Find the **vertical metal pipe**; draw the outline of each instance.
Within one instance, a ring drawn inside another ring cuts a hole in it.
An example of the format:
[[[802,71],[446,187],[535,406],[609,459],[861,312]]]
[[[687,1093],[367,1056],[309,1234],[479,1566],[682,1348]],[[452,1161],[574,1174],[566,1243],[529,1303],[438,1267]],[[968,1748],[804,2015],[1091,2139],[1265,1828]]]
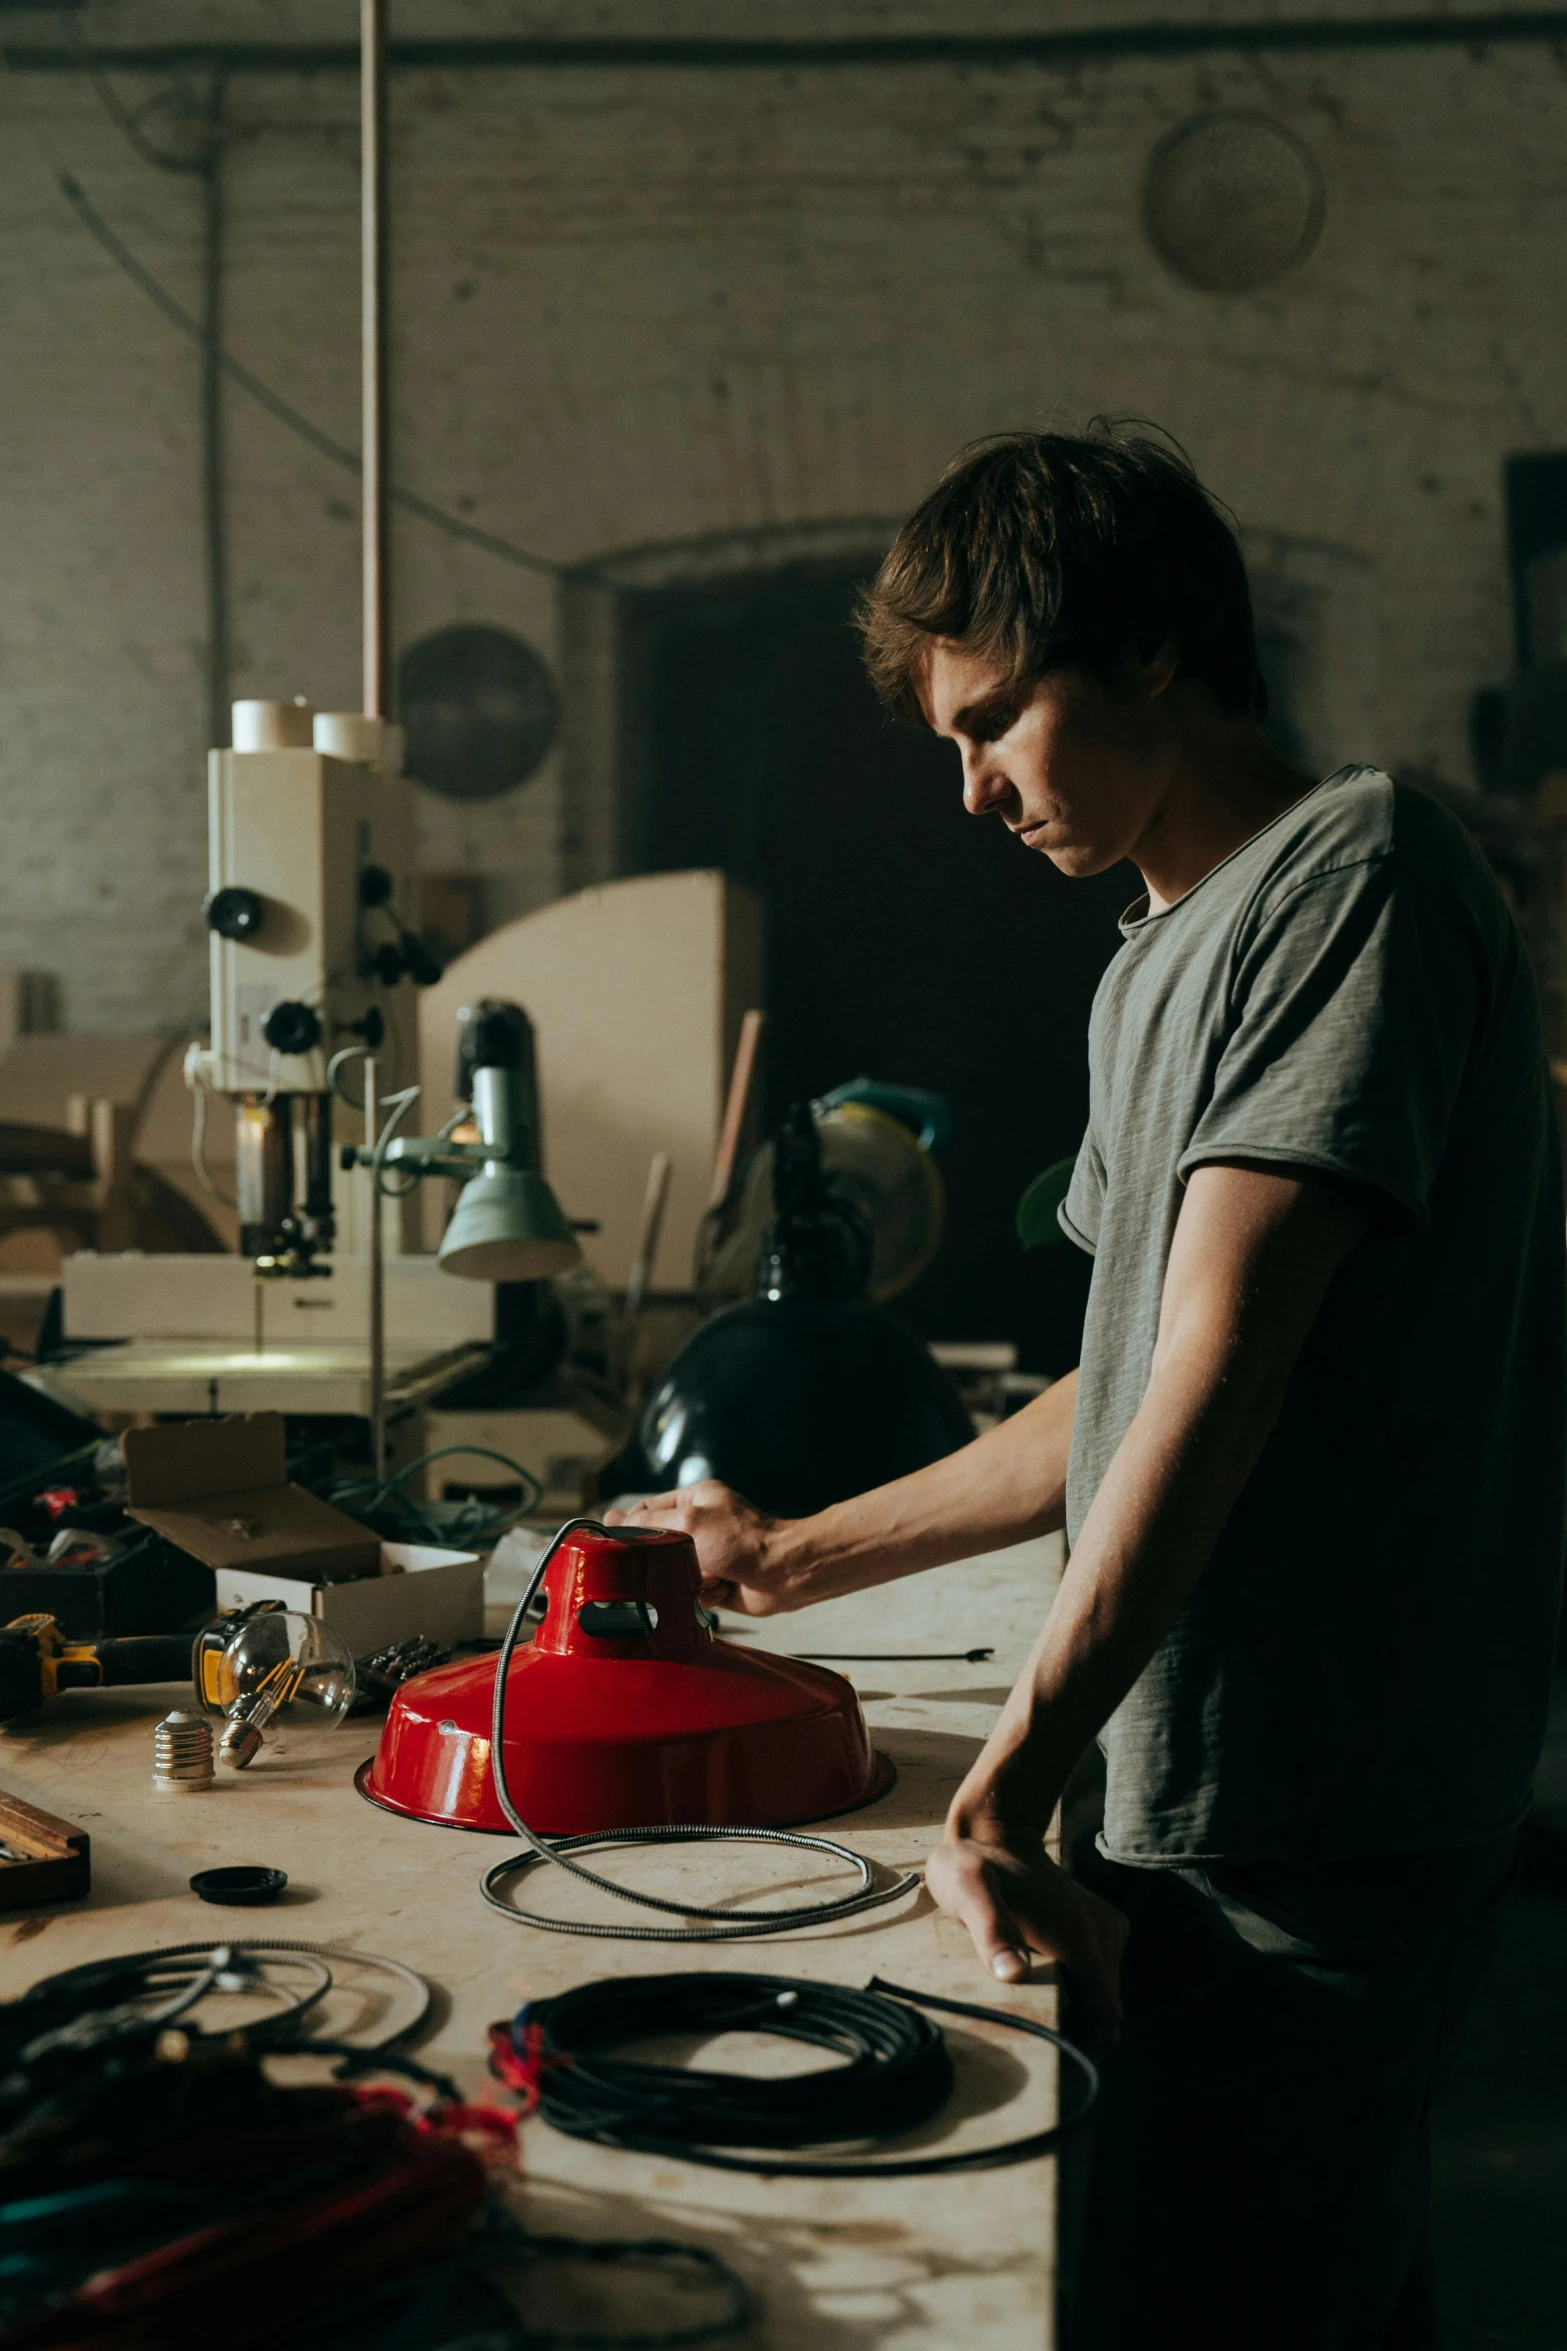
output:
[[[391,716],[387,367],[388,287],[388,84],[386,38],[387,0],[361,0],[361,214],[362,242],[363,688],[365,714],[378,717]]]
[[[207,138],[201,173],[204,213],[203,224],[202,479],[207,591],[207,743],[214,748],[226,747],[230,740],[230,648],[222,352],[224,253],[224,124],[227,80],[221,69],[215,73],[209,91],[206,121]]]
[[[388,82],[386,44],[387,0],[361,0],[361,193],[363,556],[363,708],[370,717],[390,717],[390,620],[387,367],[388,225],[387,184]],[[384,1261],[380,1172],[374,1157],[379,1130],[378,1067],[373,1055],[365,1061],[365,1143],[370,1152],[369,1309],[369,1409],[373,1473],[379,1481],[386,1475]]]
[[[370,1223],[368,1239],[369,1411],[373,1475],[380,1481],[386,1475],[384,1288],[384,1257],[380,1171],[374,1159],[379,1134],[378,1063],[372,1055],[364,1060],[365,1147],[372,1159],[367,1173],[370,1189]]]

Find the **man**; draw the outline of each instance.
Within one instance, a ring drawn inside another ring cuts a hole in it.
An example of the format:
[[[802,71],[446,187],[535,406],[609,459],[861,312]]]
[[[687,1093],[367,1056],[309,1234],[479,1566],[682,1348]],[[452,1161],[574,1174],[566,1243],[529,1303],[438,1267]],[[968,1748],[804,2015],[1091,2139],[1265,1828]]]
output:
[[[1085,2024],[1115,2035],[1073,2342],[1316,2351],[1434,2342],[1424,2242],[1427,2109],[1464,2002],[1490,1947],[1541,1740],[1562,1569],[1567,1328],[1560,1173],[1535,992],[1517,932],[1468,835],[1435,804],[1362,767],[1312,785],[1268,746],[1247,584],[1235,539],[1180,456],[1156,441],[1109,432],[1008,435],[964,455],[904,527],[865,603],[868,666],[884,698],[956,745],[968,811],[991,815],[1069,876],[1133,862],[1144,882],[1092,1011],[1090,1120],[1060,1221],[1095,1262],[1079,1369],[1005,1424],[928,1470],[795,1523],[770,1522],[720,1485],[660,1497],[635,1515],[694,1534],[710,1598],[750,1614],[793,1607],[1066,1525],[1070,1564],[1029,1663],[953,1802],[926,1883],[1003,1981],[1056,1957]],[[1109,1773],[1096,1891],[1052,1865],[1042,1840],[1071,1768],[1097,1735]]]

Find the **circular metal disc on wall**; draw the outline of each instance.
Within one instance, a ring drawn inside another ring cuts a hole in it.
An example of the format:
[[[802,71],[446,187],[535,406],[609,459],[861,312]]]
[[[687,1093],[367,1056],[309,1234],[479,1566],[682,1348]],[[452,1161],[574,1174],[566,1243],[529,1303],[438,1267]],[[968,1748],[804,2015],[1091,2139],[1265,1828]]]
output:
[[[1258,113],[1226,110],[1195,116],[1160,140],[1150,158],[1144,195],[1144,222],[1150,240],[1165,262],[1189,283],[1208,291],[1240,292],[1268,283],[1311,253],[1321,229],[1325,196],[1320,171],[1311,151],[1284,125]]]
[[[398,667],[399,711],[406,730],[408,774],[446,797],[469,801],[493,798],[521,784],[537,769],[557,736],[558,704],[552,676],[537,653],[516,634],[491,624],[454,624],[416,641],[403,652]]]

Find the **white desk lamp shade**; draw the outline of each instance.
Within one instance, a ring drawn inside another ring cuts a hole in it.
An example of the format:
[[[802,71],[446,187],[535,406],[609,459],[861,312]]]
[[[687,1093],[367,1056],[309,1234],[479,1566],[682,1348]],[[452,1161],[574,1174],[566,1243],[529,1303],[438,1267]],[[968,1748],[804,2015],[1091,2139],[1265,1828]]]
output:
[[[461,1277],[499,1282],[547,1280],[581,1261],[580,1245],[544,1177],[534,1170],[491,1165],[465,1185],[437,1253],[443,1270]]]

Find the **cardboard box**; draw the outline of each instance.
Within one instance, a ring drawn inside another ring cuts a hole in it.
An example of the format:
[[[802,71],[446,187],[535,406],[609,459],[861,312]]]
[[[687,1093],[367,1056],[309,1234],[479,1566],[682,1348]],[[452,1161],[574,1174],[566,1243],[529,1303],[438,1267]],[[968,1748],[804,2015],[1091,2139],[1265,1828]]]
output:
[[[323,1584],[380,1574],[379,1540],[374,1532],[287,1479],[284,1420],[277,1412],[239,1418],[179,1422],[129,1430],[123,1439],[130,1515],[151,1526],[218,1572],[239,1567]]]
[[[317,1616],[339,1633],[356,1658],[411,1637],[425,1637],[447,1647],[481,1638],[484,1631],[483,1561],[475,1554],[419,1545],[384,1542],[379,1545],[381,1572],[367,1579],[309,1586],[292,1577],[237,1569],[219,1571],[216,1581],[219,1610],[267,1598],[282,1599],[289,1607]]]
[[[477,1554],[387,1541],[286,1478],[283,1417],[271,1412],[243,1418],[184,1422],[127,1431],[124,1441],[130,1513],[215,1570],[218,1610],[270,1597],[333,1625],[357,1657],[408,1637],[423,1636],[447,1645],[483,1636],[483,1565]]]

